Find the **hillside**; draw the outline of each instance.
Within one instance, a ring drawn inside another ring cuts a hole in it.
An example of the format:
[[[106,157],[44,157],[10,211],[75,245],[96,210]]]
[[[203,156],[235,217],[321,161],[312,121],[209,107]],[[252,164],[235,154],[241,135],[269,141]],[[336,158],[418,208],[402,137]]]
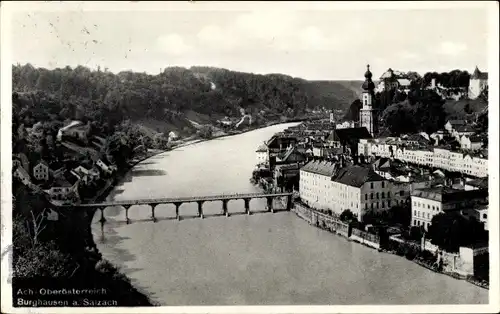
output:
[[[252,119],[246,119],[242,127],[251,121],[253,125],[261,125],[286,118],[306,117],[311,111],[324,108],[346,110],[352,101],[358,97],[361,82],[351,81],[311,81],[280,74],[264,75],[231,71],[226,69],[209,67],[170,67],[156,75],[126,71],[115,74],[107,71],[91,70],[83,66],[52,69],[36,68],[28,64],[13,66],[13,91],[22,94],[24,105],[18,107],[29,111],[29,116],[38,121],[51,120],[56,114],[59,118],[95,121],[102,125],[114,125],[124,120],[129,120],[153,131],[165,133],[176,131],[184,135],[192,134],[200,125],[207,124],[216,125],[218,121],[227,118],[236,124],[243,116],[249,115]]]

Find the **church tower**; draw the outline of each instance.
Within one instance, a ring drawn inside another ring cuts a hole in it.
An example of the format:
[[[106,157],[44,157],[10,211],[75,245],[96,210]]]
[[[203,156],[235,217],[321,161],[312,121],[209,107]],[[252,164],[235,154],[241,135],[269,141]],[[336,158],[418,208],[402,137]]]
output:
[[[362,94],[362,107],[360,110],[360,126],[365,127],[374,138],[378,132],[378,120],[377,109],[373,109],[374,90],[375,86],[372,80],[372,73],[370,72],[369,65],[367,65],[367,70],[365,74],[365,80],[362,86],[363,91]]]

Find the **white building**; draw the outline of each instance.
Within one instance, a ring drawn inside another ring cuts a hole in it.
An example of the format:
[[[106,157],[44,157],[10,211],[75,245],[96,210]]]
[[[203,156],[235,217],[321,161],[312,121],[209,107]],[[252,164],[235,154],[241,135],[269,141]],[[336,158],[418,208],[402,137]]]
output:
[[[269,158],[268,149],[266,145],[265,144],[261,144],[256,151],[257,163],[258,164],[262,164],[267,163],[269,162]]]
[[[348,120],[346,121],[341,122],[343,123],[339,123],[335,125],[336,129],[337,129],[354,128],[356,123],[353,121]]]
[[[37,180],[41,180],[45,181],[49,180],[49,166],[46,161],[42,160],[39,163],[33,167],[33,177]]]
[[[488,194],[488,190],[474,190],[468,191],[444,187],[440,187],[436,188],[427,188],[414,190],[411,195],[412,217],[411,222],[412,226],[421,226],[426,230],[427,230],[434,216],[440,213],[448,211],[454,211],[464,209],[479,203],[486,201]]]
[[[299,178],[299,190],[300,198],[308,205],[318,209],[333,209],[330,196],[331,182],[332,177],[337,170],[339,166],[337,163],[325,161],[311,161],[300,169]]]
[[[470,99],[475,99],[480,95],[482,91],[488,88],[488,73],[486,72],[482,72],[478,69],[477,65],[475,69],[475,70],[471,76],[469,86],[469,90],[468,94]]]
[[[461,148],[463,149],[474,150],[478,150],[482,148],[483,143],[482,139],[478,136],[473,136],[463,135],[460,139]]]
[[[426,148],[404,147],[400,145],[397,139],[381,138],[379,139],[364,139],[359,141],[358,146],[358,151],[359,155],[393,158],[406,162],[429,167],[433,167],[449,171],[463,173],[470,176],[480,177],[484,177],[488,176],[488,158],[484,156],[480,156],[472,157],[471,155],[441,147]]]
[[[466,121],[464,120],[450,120],[445,124],[444,128],[449,134],[453,134],[453,131],[458,127],[464,126],[467,125]]]
[[[373,211],[377,212],[387,210],[396,204],[396,198],[399,202],[399,196],[394,192],[394,188],[391,182],[378,175],[371,167],[351,166],[340,168],[338,163],[312,161],[300,169],[300,174],[299,191],[301,199],[311,207],[326,210],[332,210],[335,214],[339,215],[345,210],[351,210],[359,220],[363,220],[363,215],[368,211]]]

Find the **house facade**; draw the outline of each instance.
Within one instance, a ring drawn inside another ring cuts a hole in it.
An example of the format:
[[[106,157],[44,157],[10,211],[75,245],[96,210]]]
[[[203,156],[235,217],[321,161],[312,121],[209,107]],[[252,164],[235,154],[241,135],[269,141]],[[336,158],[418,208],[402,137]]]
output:
[[[448,211],[458,211],[475,205],[484,201],[488,195],[488,190],[476,190],[468,191],[446,187],[437,187],[433,188],[418,189],[412,192],[411,197],[412,212],[411,225],[414,226],[420,226],[427,230],[431,223],[433,217],[438,214]]]
[[[257,148],[256,153],[257,164],[264,164],[269,162],[269,158],[268,149],[266,145],[264,144],[262,145],[261,145]]]
[[[33,167],[33,176],[36,180],[43,181],[48,181],[49,179],[49,173],[50,169],[48,163],[43,160],[41,160],[38,164]]]

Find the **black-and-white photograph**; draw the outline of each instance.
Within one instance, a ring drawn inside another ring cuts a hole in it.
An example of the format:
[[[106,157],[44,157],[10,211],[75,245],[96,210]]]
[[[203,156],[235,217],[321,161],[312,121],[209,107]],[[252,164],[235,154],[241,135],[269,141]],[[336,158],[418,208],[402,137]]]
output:
[[[359,306],[359,312],[379,311],[418,312],[428,305],[431,311],[498,311],[498,187],[498,120],[489,125],[489,118],[498,119],[498,59],[498,20],[498,2],[308,2],[57,2],[15,2],[2,4],[2,313],[22,313],[41,310],[67,312],[105,307],[107,311],[172,310],[203,306],[209,313],[226,306],[328,306],[324,311],[343,312],[342,306]],[[489,107],[489,86],[493,88],[493,107]]]

